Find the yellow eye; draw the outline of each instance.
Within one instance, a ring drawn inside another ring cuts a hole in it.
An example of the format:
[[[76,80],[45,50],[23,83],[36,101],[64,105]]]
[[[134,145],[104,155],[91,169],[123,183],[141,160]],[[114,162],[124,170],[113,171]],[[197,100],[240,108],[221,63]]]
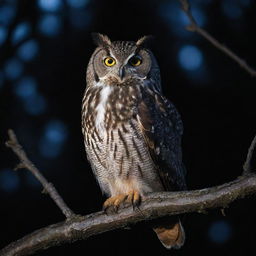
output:
[[[109,67],[114,66],[116,63],[115,59],[111,57],[106,57],[104,60],[104,64]]]
[[[140,64],[141,66],[142,61],[140,57],[138,56],[134,56],[129,60],[129,64],[135,67],[139,66]]]

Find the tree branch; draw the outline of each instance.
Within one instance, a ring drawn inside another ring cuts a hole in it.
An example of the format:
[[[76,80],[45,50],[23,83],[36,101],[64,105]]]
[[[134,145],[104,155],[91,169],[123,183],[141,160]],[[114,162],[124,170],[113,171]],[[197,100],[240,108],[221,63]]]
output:
[[[246,161],[244,165],[244,175],[231,182],[222,185],[204,189],[191,191],[173,192],[165,192],[151,193],[146,196],[142,202],[139,208],[134,210],[132,207],[122,209],[119,214],[107,215],[103,212],[99,212],[84,216],[75,215],[66,205],[61,197],[57,192],[53,185],[48,182],[34,165],[28,158],[22,147],[19,143],[13,131],[9,129],[9,141],[5,144],[19,157],[20,161],[18,168],[26,168],[31,171],[36,178],[41,182],[45,189],[67,218],[66,221],[54,224],[35,231],[8,245],[0,251],[0,256],[15,256],[30,255],[40,250],[70,242],[72,242],[115,229],[121,228],[144,221],[155,219],[162,217],[192,212],[197,212],[202,213],[209,209],[218,208],[224,208],[237,199],[256,193],[256,174],[251,172],[251,165],[252,157],[256,142],[256,135],[249,148]]]
[[[9,139],[6,143],[6,146],[12,149],[14,153],[19,157],[20,163],[17,165],[16,170],[18,169],[25,168],[29,170],[43,186],[44,190],[44,192],[48,193],[50,196],[66,217],[66,218],[70,218],[74,216],[74,214],[72,210],[68,207],[53,185],[53,184],[48,182],[45,178],[35,166],[28,158],[25,152],[22,147],[19,143],[15,134],[13,130],[9,129],[11,130],[8,130]]]
[[[128,226],[136,223],[169,215],[174,215],[192,212],[205,212],[205,210],[216,208],[225,208],[232,202],[240,198],[256,193],[256,174],[249,174],[238,178],[234,181],[218,186],[200,190],[180,192],[165,192],[149,194],[147,198],[142,203],[139,209],[125,208],[119,214],[107,215],[103,212],[99,212],[81,217],[75,217],[69,220],[40,229],[10,244],[0,251],[1,256],[14,256],[30,255],[40,250],[66,243],[82,239],[108,231]]]
[[[191,9],[188,0],[179,0],[181,4],[181,7],[184,12],[187,16],[190,22],[190,26],[187,26],[187,30],[198,33],[200,35],[210,42],[210,43],[223,52],[237,63],[252,76],[255,77],[256,75],[256,70],[250,66],[242,59],[227,47],[218,41],[206,31],[198,25],[196,21],[191,12]]]

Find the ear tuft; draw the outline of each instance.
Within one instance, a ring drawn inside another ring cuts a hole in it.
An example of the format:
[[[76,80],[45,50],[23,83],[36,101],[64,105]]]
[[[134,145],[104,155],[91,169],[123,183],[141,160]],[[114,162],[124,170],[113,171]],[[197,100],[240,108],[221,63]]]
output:
[[[137,39],[136,46],[140,47],[144,47],[148,46],[151,41],[152,43],[153,37],[152,35],[148,35],[141,37],[138,41]]]
[[[94,42],[97,46],[101,46],[105,47],[111,45],[111,41],[108,36],[98,33],[92,33],[92,38]]]

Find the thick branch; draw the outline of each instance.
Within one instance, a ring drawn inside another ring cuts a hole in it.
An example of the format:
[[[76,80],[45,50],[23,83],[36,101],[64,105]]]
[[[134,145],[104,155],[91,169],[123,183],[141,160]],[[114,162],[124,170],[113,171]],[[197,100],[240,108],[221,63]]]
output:
[[[45,192],[47,192],[66,217],[67,218],[71,218],[74,214],[71,209],[67,206],[62,198],[57,191],[53,184],[48,182],[45,178],[35,166],[28,158],[25,152],[22,147],[19,143],[15,134],[13,130],[10,129],[8,132],[9,137],[9,141],[6,142],[6,146],[12,149],[14,153],[19,157],[20,163],[18,164],[16,169],[25,168],[29,170],[39,181],[43,186]]]
[[[163,192],[150,194],[142,203],[139,209],[125,208],[119,214],[107,215],[103,212],[100,212],[81,217],[75,217],[64,222],[58,223],[38,230],[26,236],[19,240],[12,243],[0,251],[0,256],[14,256],[29,255],[41,250],[68,242],[73,242],[80,239],[85,239],[91,236],[118,228],[122,228],[142,221],[149,220],[169,215],[174,215],[192,212],[203,212],[206,210],[216,208],[224,208],[237,199],[256,193],[256,174],[250,174],[238,178],[234,181],[218,186],[200,190],[180,192]]]
[[[189,19],[190,23],[190,24],[187,28],[189,31],[196,32],[207,40],[217,48],[223,52],[237,63],[252,76],[256,76],[256,70],[250,66],[242,59],[227,47],[218,41],[206,31],[198,25],[196,21],[191,12],[190,7],[188,0],[179,0],[181,4],[182,9]]]

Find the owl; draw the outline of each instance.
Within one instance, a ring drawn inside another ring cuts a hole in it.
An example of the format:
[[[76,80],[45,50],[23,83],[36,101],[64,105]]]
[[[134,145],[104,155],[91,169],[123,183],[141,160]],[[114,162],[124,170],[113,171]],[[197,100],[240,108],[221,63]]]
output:
[[[151,50],[147,48],[148,36],[143,37],[137,41],[112,41],[105,35],[96,33],[92,35],[97,47],[90,59],[87,70],[87,84],[82,103],[82,129],[87,156],[94,174],[102,191],[108,197],[102,206],[105,211],[116,212],[122,208],[131,205],[138,206],[145,195],[151,192],[162,191],[174,191],[186,189],[185,176],[185,169],[182,162],[181,139],[183,128],[180,116],[173,104],[162,95],[159,66]],[[167,248],[179,248],[184,244],[185,232],[178,217],[173,217],[167,221],[158,223],[152,227],[162,244]]]

